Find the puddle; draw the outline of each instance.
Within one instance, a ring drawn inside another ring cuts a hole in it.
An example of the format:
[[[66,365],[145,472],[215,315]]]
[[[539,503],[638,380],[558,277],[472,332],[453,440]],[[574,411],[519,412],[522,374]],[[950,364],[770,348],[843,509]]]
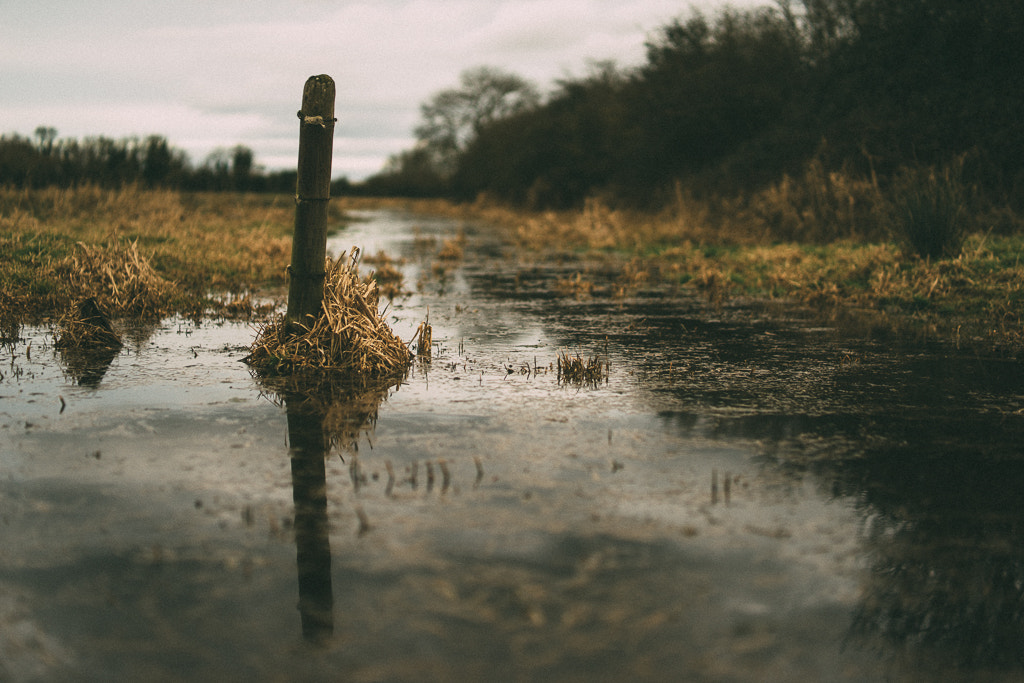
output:
[[[240,362],[255,334],[246,324],[172,321],[138,332],[115,358],[71,363],[54,350],[46,330],[29,328],[0,354],[0,680],[72,679],[449,680],[935,680],[1017,680],[1024,671],[1024,544],[1018,493],[1024,483],[1024,371],[1018,363],[958,355],[953,349],[842,332],[793,307],[742,304],[714,308],[685,293],[646,288],[623,300],[557,298],[553,283],[582,269],[580,263],[522,265],[475,226],[390,212],[371,212],[328,244],[335,255],[355,246],[401,258],[409,295],[391,304],[389,322],[407,340],[429,310],[436,349],[432,363],[418,363],[402,385],[377,394],[343,396],[327,413],[267,393]],[[560,350],[607,361],[608,379],[590,387],[561,383],[554,366]],[[462,231],[465,260],[440,263],[437,252]]]

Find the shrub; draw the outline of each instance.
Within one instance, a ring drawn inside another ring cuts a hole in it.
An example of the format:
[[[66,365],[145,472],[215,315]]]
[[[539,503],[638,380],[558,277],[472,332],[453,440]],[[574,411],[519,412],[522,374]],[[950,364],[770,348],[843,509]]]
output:
[[[929,166],[916,166],[905,169],[897,176],[892,189],[895,236],[915,253],[924,258],[954,257],[960,253],[966,235],[965,222],[966,208],[969,192],[962,179],[963,158],[937,169]]]

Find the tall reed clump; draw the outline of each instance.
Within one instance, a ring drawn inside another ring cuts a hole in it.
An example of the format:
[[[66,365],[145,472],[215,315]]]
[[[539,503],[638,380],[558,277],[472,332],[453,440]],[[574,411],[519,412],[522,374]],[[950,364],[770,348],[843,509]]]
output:
[[[347,257],[326,261],[323,303],[320,314],[308,327],[300,324],[290,325],[283,315],[262,326],[245,360],[262,377],[312,373],[323,376],[325,371],[335,378],[365,384],[402,377],[413,359],[408,348],[393,332],[378,309],[379,289],[377,282],[371,278],[360,278],[358,270],[358,250],[354,249]]]
[[[892,190],[892,200],[896,237],[904,242],[915,253],[923,258],[955,257],[961,252],[966,235],[965,217],[969,193],[962,179],[963,159],[938,168],[930,167],[913,167],[905,169],[895,179]]]

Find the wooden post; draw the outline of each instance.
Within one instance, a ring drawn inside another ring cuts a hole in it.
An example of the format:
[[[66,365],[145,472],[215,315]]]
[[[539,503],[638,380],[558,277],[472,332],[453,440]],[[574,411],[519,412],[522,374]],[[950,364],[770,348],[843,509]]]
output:
[[[322,306],[326,253],[327,212],[330,190],[336,88],[333,79],[326,74],[308,78],[303,89],[302,109],[298,113],[300,125],[296,194],[296,215],[291,264],[289,268],[290,282],[286,318],[289,328],[293,330],[296,323],[310,324],[308,317],[317,318]]]

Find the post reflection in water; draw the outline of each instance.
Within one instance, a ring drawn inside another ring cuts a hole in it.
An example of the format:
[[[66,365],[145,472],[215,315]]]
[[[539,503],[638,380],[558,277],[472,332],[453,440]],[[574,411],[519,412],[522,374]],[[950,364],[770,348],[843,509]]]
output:
[[[296,546],[299,595],[298,607],[301,617],[303,638],[310,642],[321,643],[329,639],[334,631],[332,582],[325,461],[330,449],[330,440],[324,430],[323,412],[301,400],[288,400],[287,405],[288,434],[295,515],[294,529]]]
[[[298,608],[301,616],[303,638],[308,642],[322,644],[329,640],[334,634],[333,591],[331,568],[330,528],[327,499],[326,460],[335,446],[342,451],[356,451],[360,435],[375,427],[379,407],[391,387],[357,387],[320,381],[307,387],[298,387],[293,382],[287,390],[275,392],[286,408],[295,518],[294,526],[299,594]]]

